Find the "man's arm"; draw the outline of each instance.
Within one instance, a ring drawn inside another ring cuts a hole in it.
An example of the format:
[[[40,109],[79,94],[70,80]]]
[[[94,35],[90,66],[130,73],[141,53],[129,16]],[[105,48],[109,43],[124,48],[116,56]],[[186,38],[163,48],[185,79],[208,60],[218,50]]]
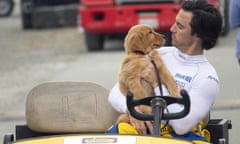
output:
[[[213,79],[207,78],[205,75],[205,78],[201,77],[199,79],[195,79],[194,81],[191,85],[191,89],[189,90],[188,91],[190,98],[191,105],[189,114],[185,117],[180,119],[172,120],[169,121],[169,123],[177,134],[182,135],[190,131],[199,122],[204,119],[204,117],[208,114],[211,109],[212,105],[214,102],[219,90],[219,84]],[[156,83],[154,79],[154,71],[150,70],[146,70],[146,72],[144,75],[144,79],[148,81],[150,83]],[[168,106],[168,112],[173,113],[181,111],[183,108],[183,106],[178,104],[173,104]],[[155,90],[156,95],[159,95],[160,93],[157,87]]]
[[[130,115],[127,109],[126,102],[126,96],[125,96],[121,93],[119,88],[119,84],[117,83],[111,90],[108,99],[109,103],[111,104],[114,109],[121,113],[128,113],[129,115],[130,122],[133,127],[137,130],[139,134],[146,134],[147,130],[146,125],[151,133],[154,130],[150,121],[141,121],[136,119]]]
[[[217,94],[219,90],[219,87],[217,83],[211,80],[207,79],[200,79],[196,85],[193,85],[193,88],[189,91],[190,101],[191,103],[190,110],[189,114],[185,117],[181,119],[175,120],[171,120],[169,123],[173,128],[177,134],[181,135],[186,133],[190,131],[199,121],[203,120],[208,113],[209,113],[214,102]],[[182,108],[178,105],[172,105],[174,106],[169,106],[168,109],[170,112],[174,112],[179,111],[177,110]]]
[[[116,83],[112,89],[111,90],[109,94],[108,100],[109,102],[115,110],[121,113],[126,113],[127,111],[126,100],[126,96],[123,95],[120,91],[119,87],[119,83]]]

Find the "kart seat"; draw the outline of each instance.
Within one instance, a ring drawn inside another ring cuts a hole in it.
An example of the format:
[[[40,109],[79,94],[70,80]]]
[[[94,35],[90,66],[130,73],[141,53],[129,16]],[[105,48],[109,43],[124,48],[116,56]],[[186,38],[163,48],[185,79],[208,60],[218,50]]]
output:
[[[51,82],[38,85],[32,89],[29,93],[27,97],[26,104],[26,113],[25,111],[27,125],[32,131],[44,133],[65,133],[88,132],[104,132],[116,121],[118,114],[111,106],[108,102],[108,93],[109,91],[105,88],[98,84],[87,82]]]

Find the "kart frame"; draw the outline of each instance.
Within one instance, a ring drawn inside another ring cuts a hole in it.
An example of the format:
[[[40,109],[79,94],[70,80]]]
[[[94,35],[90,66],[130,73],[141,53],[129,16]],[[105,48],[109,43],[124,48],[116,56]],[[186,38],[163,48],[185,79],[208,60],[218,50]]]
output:
[[[63,94],[65,96],[72,92],[76,93],[76,89],[80,89],[79,90],[80,93],[77,93],[77,96],[81,95],[87,96],[86,93],[86,88],[90,91],[94,91],[94,93],[96,93],[95,88],[96,90],[96,87],[99,92],[98,96],[100,96],[102,100],[103,99],[107,100],[107,95],[108,90],[100,85],[95,83],[85,82],[53,82],[49,83],[45,83],[38,85],[32,89],[27,97],[27,101],[30,96],[34,96],[34,97],[38,96],[39,91],[41,91],[41,95],[43,89],[45,94],[49,93],[53,94],[54,90],[58,96],[53,98],[55,99],[62,98]],[[18,141],[22,141],[26,139],[32,138],[53,137],[64,135],[75,135],[92,134],[90,135],[104,134],[106,130],[106,128],[101,128],[97,130],[89,131],[79,129],[79,131],[74,131],[76,130],[70,131],[57,131],[53,132],[45,131],[40,132],[35,130],[31,128],[31,123],[30,125],[27,120],[26,124],[18,125],[15,126],[15,133],[9,133],[4,135],[4,137],[3,144],[19,143],[18,142]],[[206,127],[210,132],[211,134],[211,143],[218,144],[229,144],[229,130],[233,128],[232,127],[231,120],[223,119],[217,119],[211,118],[208,123]],[[43,93],[42,98],[46,99],[45,95]],[[109,122],[109,127],[112,123]],[[60,92],[63,90],[64,88],[64,92]],[[51,105],[50,107],[54,106],[55,105]],[[43,107],[42,104],[41,107]],[[105,102],[108,103],[107,101]],[[27,114],[27,109],[26,112]]]

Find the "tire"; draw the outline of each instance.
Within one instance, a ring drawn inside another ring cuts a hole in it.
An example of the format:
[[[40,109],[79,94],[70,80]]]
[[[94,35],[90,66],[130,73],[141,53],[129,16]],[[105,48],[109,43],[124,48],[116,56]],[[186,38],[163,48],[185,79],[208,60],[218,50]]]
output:
[[[22,0],[21,5],[21,11],[22,27],[24,29],[29,29],[33,27],[32,24],[32,17],[33,5],[31,1],[24,1]]]
[[[14,5],[14,1],[12,0],[0,0],[0,16],[3,17],[10,16],[12,14]]]
[[[229,0],[219,0],[220,6],[221,6],[220,9],[221,14],[223,18],[223,25],[222,29],[221,36],[226,36],[228,34],[229,30],[230,29],[228,20],[229,18]]]
[[[4,137],[3,144],[11,144],[14,140],[14,138],[13,134],[8,134],[4,135]]]
[[[87,46],[88,51],[98,51],[103,50],[104,38],[104,36],[100,34],[95,34],[87,32],[85,34],[85,39]]]

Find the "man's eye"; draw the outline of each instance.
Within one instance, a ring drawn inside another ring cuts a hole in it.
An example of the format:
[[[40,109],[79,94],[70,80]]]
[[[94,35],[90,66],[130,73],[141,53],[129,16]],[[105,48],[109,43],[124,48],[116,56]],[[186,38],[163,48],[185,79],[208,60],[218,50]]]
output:
[[[177,23],[177,27],[180,29],[183,29],[184,28],[181,24]]]

